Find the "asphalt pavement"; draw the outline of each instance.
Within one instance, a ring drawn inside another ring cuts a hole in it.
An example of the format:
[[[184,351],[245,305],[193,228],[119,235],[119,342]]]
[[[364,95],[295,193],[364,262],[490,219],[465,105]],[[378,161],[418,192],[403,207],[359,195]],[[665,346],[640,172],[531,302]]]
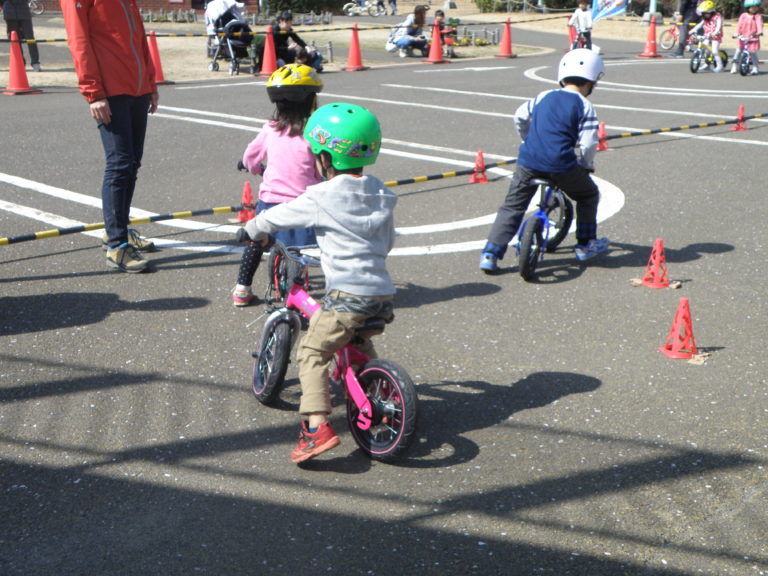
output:
[[[432,574],[666,575],[768,575],[766,532],[768,433],[765,267],[767,205],[762,199],[766,123],[757,118],[737,132],[730,125],[612,140],[596,161],[602,195],[600,234],[611,238],[610,252],[582,265],[573,257],[573,235],[541,262],[535,282],[522,281],[511,249],[499,276],[479,272],[479,252],[515,166],[489,170],[486,185],[461,176],[396,187],[398,240],[388,264],[398,288],[395,321],[377,341],[378,352],[404,366],[416,383],[420,402],[417,438],[403,458],[392,464],[373,463],[358,450],[346,427],[343,399],[337,396],[332,421],[343,442],[337,449],[297,467],[288,456],[297,439],[299,386],[293,364],[278,408],[263,407],[250,392],[251,355],[263,321],[263,305],[234,309],[231,298],[240,254],[228,216],[209,216],[140,226],[160,247],[145,274],[123,275],[106,268],[97,231],[0,246],[0,573],[5,575],[292,574],[303,572],[351,575]],[[386,181],[472,168],[481,149],[487,163],[515,157],[519,142],[511,118],[518,104],[551,87],[565,36],[514,30],[514,42],[550,48],[534,56],[391,66],[325,74],[321,103],[348,100],[376,112],[384,129],[383,151],[371,172]],[[245,180],[234,164],[271,112],[262,79],[244,75],[162,86],[159,112],[152,117],[134,203],[137,216],[239,204]],[[102,150],[84,101],[74,88],[50,87],[42,95],[2,97],[3,150],[0,162],[0,237],[100,221]],[[591,98],[609,134],[734,119],[741,105],[747,115],[768,113],[766,78],[689,72],[687,60],[638,58],[644,47],[634,42],[600,41],[608,71]],[[670,333],[681,298],[688,298],[699,361],[670,359],[659,351]],[[655,239],[662,238],[668,274],[681,288],[655,290],[631,284],[645,272]],[[254,283],[258,294],[266,285],[263,266]]]

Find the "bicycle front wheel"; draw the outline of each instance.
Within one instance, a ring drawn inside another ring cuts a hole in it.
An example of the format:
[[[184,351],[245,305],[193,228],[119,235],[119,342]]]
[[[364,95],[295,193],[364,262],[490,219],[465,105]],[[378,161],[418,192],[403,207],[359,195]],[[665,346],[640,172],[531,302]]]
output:
[[[566,237],[570,229],[574,216],[574,208],[572,202],[560,190],[556,190],[551,196],[550,202],[546,209],[547,216],[549,223],[549,235],[546,248],[546,252],[553,252],[562,242]]]
[[[415,433],[417,416],[417,396],[412,380],[403,368],[391,361],[377,359],[369,361],[360,371],[357,377],[364,392],[371,403],[373,410],[373,421],[369,430],[362,430],[356,423],[359,411],[351,397],[347,402],[347,419],[353,438],[360,448],[371,458],[378,461],[391,461],[408,447]]]
[[[264,405],[272,404],[277,397],[283,384],[290,358],[291,340],[291,326],[286,322],[277,322],[269,327],[267,332],[262,336],[260,348],[255,356],[253,369],[252,388],[255,396]]]
[[[751,63],[751,58],[749,54],[745,52],[741,56],[739,61],[739,65],[738,67],[740,75],[746,76],[750,73]]]
[[[524,280],[529,281],[533,278],[539,260],[542,252],[544,223],[541,219],[535,216],[531,216],[525,224],[522,233],[519,250],[519,271],[521,276]]]
[[[384,15],[386,11],[385,7],[381,4],[378,3],[368,7],[368,12],[370,16],[376,17]]]
[[[702,62],[701,55],[698,51],[691,57],[690,64],[690,71],[693,73],[697,73]]]
[[[673,32],[669,30],[664,30],[660,36],[659,43],[660,47],[665,50],[671,50],[674,46],[676,42],[675,36]]]
[[[30,0],[29,5],[30,11],[35,15],[42,15],[45,11],[45,7],[43,1],[34,0]]]

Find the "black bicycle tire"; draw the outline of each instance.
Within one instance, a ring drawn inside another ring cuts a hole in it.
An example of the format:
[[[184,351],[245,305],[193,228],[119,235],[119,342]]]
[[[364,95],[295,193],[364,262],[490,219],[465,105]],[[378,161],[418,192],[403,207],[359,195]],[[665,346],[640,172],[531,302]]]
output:
[[[381,5],[377,3],[368,7],[368,14],[373,17],[378,17],[386,14],[386,9]]]
[[[690,71],[693,73],[697,73],[701,64],[701,55],[697,52],[691,57],[690,64]]]
[[[547,207],[547,215],[550,225],[550,233],[547,241],[546,252],[554,252],[567,236],[574,218],[574,208],[572,202],[559,190],[553,194],[556,204]],[[553,219],[552,214],[557,209],[557,217]]]
[[[262,338],[262,346],[253,362],[252,390],[257,399],[263,404],[268,405],[274,402],[282,388],[290,359],[291,341],[291,327],[288,322],[276,322],[269,327],[270,333]]]
[[[740,75],[747,76],[749,73],[751,65],[750,64],[750,55],[746,53],[742,53],[739,60],[738,67]]]
[[[40,1],[30,2],[29,5],[30,10],[33,15],[38,16],[44,14],[46,9],[44,2]]]
[[[532,215],[524,225],[520,241],[519,254],[519,272],[522,278],[526,281],[530,281],[534,276],[537,265],[541,255],[541,251],[543,240],[543,230],[544,224],[541,219]]]
[[[347,400],[347,418],[351,433],[356,443],[364,453],[374,460],[388,462],[398,457],[409,445],[415,435],[417,422],[417,396],[414,384],[405,370],[394,362],[388,360],[374,359],[365,364],[356,376],[366,395],[371,401],[374,411],[374,420],[369,430],[363,430],[357,425],[358,409],[352,398]]]
[[[660,47],[665,50],[671,50],[674,46],[676,42],[676,38],[673,32],[669,30],[664,30],[660,36],[659,43]],[[668,38],[671,38],[671,42],[669,42]]]

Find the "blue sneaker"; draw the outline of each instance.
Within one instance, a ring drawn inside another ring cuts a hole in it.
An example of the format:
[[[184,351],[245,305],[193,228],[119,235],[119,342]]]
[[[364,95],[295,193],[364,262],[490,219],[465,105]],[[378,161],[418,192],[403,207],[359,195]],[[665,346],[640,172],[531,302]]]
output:
[[[574,250],[576,256],[579,261],[586,261],[607,250],[609,246],[609,240],[606,238],[602,238],[590,240],[586,246],[582,245],[577,245]]]
[[[497,264],[497,257],[493,254],[489,252],[483,252],[481,256],[480,264],[479,268],[487,274],[494,274],[499,273],[500,269]]]

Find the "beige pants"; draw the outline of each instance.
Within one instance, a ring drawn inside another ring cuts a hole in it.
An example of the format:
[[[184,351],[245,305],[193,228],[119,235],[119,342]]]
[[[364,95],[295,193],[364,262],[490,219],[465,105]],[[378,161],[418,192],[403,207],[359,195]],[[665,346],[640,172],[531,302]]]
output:
[[[370,316],[355,313],[321,309],[312,316],[307,332],[301,341],[298,355],[299,371],[302,393],[299,410],[302,415],[315,414],[330,414],[331,406],[328,373],[333,355],[353,339],[355,330],[361,327]],[[370,339],[366,339],[357,347],[369,357],[376,358],[376,352]],[[353,295],[338,291],[333,291],[328,295],[334,298],[354,297]],[[392,300],[392,296],[370,298],[381,301]]]

